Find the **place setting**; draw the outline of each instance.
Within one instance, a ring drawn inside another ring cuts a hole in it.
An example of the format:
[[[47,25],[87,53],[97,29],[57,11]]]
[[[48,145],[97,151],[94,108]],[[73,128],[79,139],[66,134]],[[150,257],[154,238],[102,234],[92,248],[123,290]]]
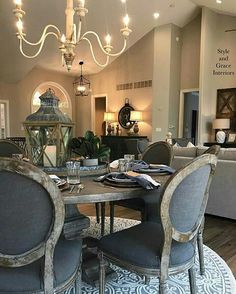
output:
[[[69,190],[70,195],[71,194],[74,193],[79,194],[84,187],[85,186],[81,183],[80,176],[80,162],[78,161],[69,161],[67,162],[66,163],[66,167],[67,175],[66,179],[62,179],[56,175],[49,175],[50,177],[55,183],[60,190],[61,192]]]
[[[144,161],[140,160],[135,160],[133,154],[127,154],[122,158],[114,161],[110,163],[110,167],[113,171],[101,176],[95,179],[96,182],[102,182],[106,185],[116,187],[133,188],[142,187],[147,190],[151,190],[156,189],[160,187],[160,183],[152,178],[151,175],[172,175],[175,171],[174,169],[166,165],[160,164],[148,164]]]

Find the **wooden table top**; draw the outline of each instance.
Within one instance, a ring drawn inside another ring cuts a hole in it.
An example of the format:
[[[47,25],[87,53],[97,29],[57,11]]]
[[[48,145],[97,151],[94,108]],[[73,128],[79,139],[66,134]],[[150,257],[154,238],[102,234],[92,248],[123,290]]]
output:
[[[89,203],[106,202],[127,199],[135,198],[143,196],[146,192],[146,195],[150,191],[156,191],[154,190],[146,190],[141,187],[129,188],[107,186],[101,182],[96,182],[93,180],[97,177],[82,177],[82,183],[85,187],[78,193],[70,193],[67,191],[62,192],[63,199],[65,204],[74,204]],[[170,176],[171,175],[159,175],[157,176],[152,176],[155,180],[161,184],[161,187],[157,189],[158,194],[161,188]]]

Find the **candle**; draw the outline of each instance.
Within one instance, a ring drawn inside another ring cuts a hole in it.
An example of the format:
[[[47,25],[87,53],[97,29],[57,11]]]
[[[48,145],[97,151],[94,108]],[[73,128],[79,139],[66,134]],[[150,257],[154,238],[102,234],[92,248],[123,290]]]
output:
[[[17,27],[20,34],[22,34],[23,28],[23,21],[22,23],[21,19],[19,19],[16,24]]]
[[[109,45],[110,45],[111,41],[111,37],[110,34],[106,34],[108,35],[105,37],[106,44]]]
[[[14,0],[14,2],[16,6],[16,8],[21,9],[22,1],[20,0]]]
[[[129,18],[128,14],[126,14],[126,15],[123,19],[123,20],[125,27],[128,27],[130,19]]]
[[[47,146],[44,151],[43,159],[44,167],[56,167],[56,145],[49,145],[51,146]]]

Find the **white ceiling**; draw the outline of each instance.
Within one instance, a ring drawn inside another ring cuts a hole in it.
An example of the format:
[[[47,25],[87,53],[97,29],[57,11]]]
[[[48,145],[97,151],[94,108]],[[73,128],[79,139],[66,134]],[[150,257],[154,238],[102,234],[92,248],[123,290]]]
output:
[[[205,6],[212,9],[213,10],[220,13],[224,13],[229,15],[233,15],[236,16],[236,0],[222,0],[222,4],[218,4],[217,5],[216,0],[191,0],[195,3],[200,6]]]
[[[198,5],[208,5],[212,8],[217,8],[214,0],[148,0],[144,1],[138,0],[127,0],[127,4],[122,4],[120,0],[87,0],[86,2],[89,12],[86,16],[84,27],[85,30],[95,30],[103,38],[108,31],[113,36],[112,43],[115,51],[120,49],[122,45],[122,38],[119,31],[122,25],[122,18],[127,11],[131,19],[130,26],[134,32],[130,36],[128,45],[131,46],[156,26],[172,23],[182,27],[195,17],[200,9]],[[15,35],[16,30],[15,25],[15,19],[12,10],[14,7],[13,0],[0,0],[0,58],[1,62],[0,73],[0,81],[9,82],[15,82],[20,80],[35,66],[66,73],[66,68],[61,67],[61,58],[56,39],[52,37],[48,38],[40,55],[34,59],[26,59],[20,54],[18,46],[18,41]],[[24,26],[29,40],[34,42],[38,40],[45,25],[50,23],[57,25],[63,32],[65,29],[65,16],[64,12],[66,4],[66,0],[23,0],[23,9],[27,12],[24,21]],[[70,74],[75,75],[79,72],[78,65],[79,60],[84,60],[84,73],[95,73],[102,69],[93,63],[89,50],[88,45],[81,43],[76,50],[77,56]],[[222,6],[225,13],[236,13],[236,9],[235,0],[223,0],[227,3]],[[155,11],[160,12],[160,17],[157,21],[152,17]],[[102,55],[98,55],[98,59],[104,60]],[[32,53],[31,48],[28,48],[28,52]],[[99,51],[95,49],[95,52]]]

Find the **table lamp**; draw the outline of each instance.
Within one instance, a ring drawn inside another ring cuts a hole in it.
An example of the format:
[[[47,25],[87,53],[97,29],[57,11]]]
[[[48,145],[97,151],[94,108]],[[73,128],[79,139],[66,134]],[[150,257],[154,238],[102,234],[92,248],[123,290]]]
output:
[[[218,130],[216,134],[216,139],[217,143],[223,143],[225,142],[226,134],[223,130],[230,129],[230,119],[226,119],[228,118],[224,119],[215,119],[213,122],[213,129]]]
[[[113,112],[105,112],[104,115],[104,121],[108,123],[107,128],[107,135],[111,135],[112,129],[111,122],[114,122],[115,120],[115,113]]]
[[[130,121],[136,122],[135,123],[133,129],[134,133],[138,135],[139,130],[138,123],[138,122],[142,121],[142,112],[140,111],[131,111],[130,114]]]

